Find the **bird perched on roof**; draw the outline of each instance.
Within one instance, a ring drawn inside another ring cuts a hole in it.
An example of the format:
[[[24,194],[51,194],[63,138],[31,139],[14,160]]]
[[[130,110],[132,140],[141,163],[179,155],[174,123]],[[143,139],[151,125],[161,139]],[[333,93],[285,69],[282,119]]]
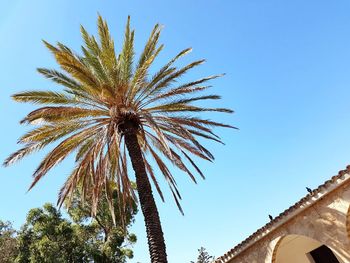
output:
[[[306,187],[306,189],[311,195],[312,191],[309,187]]]
[[[268,215],[270,220],[272,221],[273,219],[274,218],[270,215]]]

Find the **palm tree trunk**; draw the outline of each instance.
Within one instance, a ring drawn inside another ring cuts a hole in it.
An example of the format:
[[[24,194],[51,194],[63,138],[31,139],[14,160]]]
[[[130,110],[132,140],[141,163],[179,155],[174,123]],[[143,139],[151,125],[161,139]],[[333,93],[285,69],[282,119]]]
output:
[[[165,244],[164,237],[158,212],[155,201],[153,197],[151,186],[147,175],[139,143],[135,132],[130,132],[130,131],[125,134],[125,141],[129,154],[135,174],[138,194],[141,207],[144,217],[148,241],[150,257],[152,263],[167,263],[166,247]]]

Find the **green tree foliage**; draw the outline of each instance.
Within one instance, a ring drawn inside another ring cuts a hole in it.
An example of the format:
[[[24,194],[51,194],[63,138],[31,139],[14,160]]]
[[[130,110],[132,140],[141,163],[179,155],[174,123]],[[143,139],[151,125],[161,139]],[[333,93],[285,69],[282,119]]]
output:
[[[14,248],[16,253],[12,254],[12,260],[0,262],[35,263],[57,263],[72,262],[125,263],[126,259],[133,257],[133,252],[129,247],[136,242],[136,235],[128,233],[127,228],[133,221],[134,216],[137,212],[135,203],[133,209],[129,210],[126,225],[123,225],[119,219],[119,205],[114,201],[114,207],[115,217],[117,224],[114,224],[112,218],[109,207],[105,198],[100,199],[97,213],[95,217],[91,217],[91,205],[89,197],[85,202],[81,202],[81,196],[80,192],[76,191],[72,198],[70,207],[68,211],[71,220],[64,218],[58,210],[51,204],[46,204],[41,208],[31,209],[27,216],[26,223],[23,225],[16,238],[13,236],[14,230],[7,224],[1,224],[4,233],[14,241]],[[7,241],[6,246],[1,243],[0,251],[5,250],[11,244]],[[0,243],[2,239],[5,235],[1,235]],[[113,200],[117,201],[116,195]],[[13,259],[14,254],[17,256]]]
[[[81,191],[77,190],[72,199],[66,202],[69,215],[75,224],[80,227],[80,234],[84,234],[88,236],[92,233],[95,238],[90,250],[96,262],[122,262],[126,257],[131,258],[133,257],[133,252],[128,247],[136,242],[136,236],[133,234],[128,232],[127,228],[134,220],[134,216],[137,212],[137,206],[135,202],[129,208],[123,216],[121,216],[119,200],[117,196],[118,192],[115,188],[112,192],[112,204],[109,204],[105,196],[105,192],[102,193],[104,197],[99,202],[96,215],[91,219],[91,196],[87,196],[85,201],[82,203]],[[110,205],[113,205],[113,214],[110,213]],[[126,221],[120,219],[125,217]]]
[[[214,257],[209,255],[209,254],[204,247],[201,247],[198,251],[199,255],[198,256],[197,261],[191,261],[191,263],[210,263],[214,261]]]
[[[3,263],[12,263],[17,252],[18,251],[16,238],[15,236],[16,232],[13,228],[11,223],[9,222],[5,222],[0,220],[0,262]]]
[[[26,222],[19,233],[18,237],[19,247],[19,253],[16,259],[16,262],[21,263],[37,263],[41,262],[44,263],[55,262],[59,263],[68,262],[83,262],[85,249],[84,238],[78,235],[79,231],[66,219],[62,218],[61,214],[52,204],[45,204],[43,208],[36,208],[30,210],[27,216]]]

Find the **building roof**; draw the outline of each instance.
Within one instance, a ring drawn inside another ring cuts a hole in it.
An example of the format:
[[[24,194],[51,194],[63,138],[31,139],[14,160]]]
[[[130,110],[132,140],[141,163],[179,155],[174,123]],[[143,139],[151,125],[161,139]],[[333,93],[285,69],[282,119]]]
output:
[[[216,263],[224,263],[228,262],[241,253],[247,249],[252,245],[267,235],[273,230],[283,223],[289,220],[302,211],[333,190],[337,188],[350,178],[350,165],[348,165],[345,170],[339,171],[337,175],[333,176],[330,180],[325,181],[324,183],[320,185],[298,201],[265,225],[259,229],[243,241],[231,249],[222,256],[215,260]]]

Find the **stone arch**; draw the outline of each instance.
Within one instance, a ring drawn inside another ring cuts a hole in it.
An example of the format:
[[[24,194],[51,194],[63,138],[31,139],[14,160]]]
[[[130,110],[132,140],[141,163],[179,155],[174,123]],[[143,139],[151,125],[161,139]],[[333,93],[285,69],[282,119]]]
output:
[[[278,238],[277,239],[275,242],[275,247],[274,245],[271,261],[271,263],[276,263],[277,253],[278,250],[280,245],[282,242],[285,236],[282,236]]]
[[[336,201],[333,199],[329,199],[325,204],[318,204],[310,207],[308,213],[299,214],[298,217],[294,218],[290,225],[286,229],[286,234],[305,236],[315,240],[330,248],[335,254],[345,262],[349,262],[350,257],[347,240],[346,221],[348,204],[342,210],[336,209],[332,204]]]
[[[348,212],[347,213],[346,224],[347,234],[350,242],[350,206],[349,204]]]
[[[313,262],[311,255],[309,253],[314,250],[324,247],[330,251],[330,256],[337,258],[338,262],[344,263],[344,261],[340,258],[338,253],[331,248],[325,244],[315,239],[302,235],[289,234],[282,237],[278,240],[275,246],[272,256],[272,263],[298,262],[307,263]]]

